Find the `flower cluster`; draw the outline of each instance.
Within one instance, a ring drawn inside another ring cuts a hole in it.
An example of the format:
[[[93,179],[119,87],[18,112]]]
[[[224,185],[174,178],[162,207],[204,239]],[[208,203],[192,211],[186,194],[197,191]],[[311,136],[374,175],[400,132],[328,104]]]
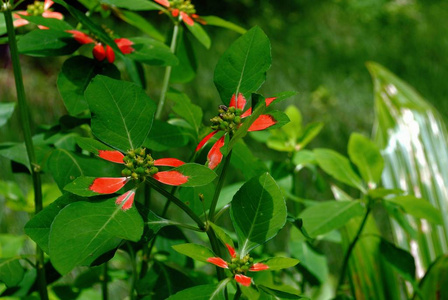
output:
[[[245,275],[248,271],[253,272],[261,271],[269,269],[268,265],[261,263],[254,263],[253,257],[252,259],[249,254],[242,258],[238,258],[235,250],[230,244],[225,244],[228,250],[232,261],[228,262],[223,259],[219,257],[211,257],[207,259],[207,261],[217,266],[225,269],[229,269],[234,276],[234,279],[241,284],[245,286],[250,286],[252,281],[251,277]]]
[[[200,18],[197,14],[194,6],[190,0],[170,0],[172,1],[164,0],[154,0],[156,2],[165,7],[166,7],[173,17],[177,18],[180,14],[181,19],[189,26],[193,26],[195,21],[205,25],[205,21]]]
[[[63,19],[63,15],[58,12],[54,12],[49,8],[55,3],[50,0],[45,0],[45,2],[39,1],[35,1],[34,4],[27,5],[27,10],[23,11],[18,11],[14,12],[13,17],[15,18],[14,23],[14,27],[20,27],[28,24],[30,22],[27,20],[22,18],[21,16],[41,16],[45,18],[53,18],[61,20]],[[41,29],[46,29],[46,26],[39,25],[38,27]]]
[[[198,151],[216,134],[221,131],[224,131],[224,135],[212,146],[208,154],[208,165],[210,169],[216,168],[222,160],[223,156],[220,150],[224,146],[225,140],[225,136],[229,135],[230,139],[242,123],[242,120],[252,114],[252,107],[243,112],[243,110],[247,102],[243,95],[240,93],[237,100],[235,98],[235,94],[231,99],[229,107],[222,105],[219,106],[219,115],[211,119],[213,131],[204,138],[197,146],[196,151]],[[277,122],[270,114],[263,114],[258,117],[251,125],[247,131],[260,131],[268,128],[276,124]],[[277,98],[266,98],[265,101],[267,107]]]
[[[101,158],[116,163],[122,164],[126,167],[121,172],[121,177],[112,177],[96,178],[89,188],[92,192],[103,194],[112,194],[123,188],[126,183],[132,180],[136,183],[136,187],[118,197],[116,203],[119,205],[123,203],[122,209],[125,210],[131,208],[134,200],[135,192],[139,184],[144,181],[149,177],[151,177],[160,182],[169,185],[177,186],[186,183],[189,178],[178,171],[159,171],[157,167],[161,166],[178,167],[185,163],[175,158],[165,158],[154,160],[151,155],[145,148],[136,148],[138,149],[128,151],[125,155],[119,151],[113,150],[99,150],[97,155]]]
[[[65,32],[71,33],[76,41],[81,44],[89,44],[93,43],[95,45],[92,51],[93,55],[98,61],[103,61],[106,57],[108,62],[113,63],[115,60],[115,54],[113,50],[109,45],[105,45],[99,41],[95,38],[87,34],[80,31],[74,30],[68,30]],[[125,38],[119,38],[114,40],[120,50],[123,54],[127,54],[131,53],[135,50],[132,48],[133,42]]]

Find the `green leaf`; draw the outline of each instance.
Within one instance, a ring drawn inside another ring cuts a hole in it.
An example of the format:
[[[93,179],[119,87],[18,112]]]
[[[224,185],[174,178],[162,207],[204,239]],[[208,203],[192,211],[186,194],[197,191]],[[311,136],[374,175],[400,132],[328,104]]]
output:
[[[198,261],[207,262],[207,259],[211,257],[216,257],[216,256],[213,252],[213,251],[208,248],[201,245],[190,243],[185,244],[173,245],[172,248],[176,251],[193,259]]]
[[[265,285],[257,285],[258,288],[262,291],[270,295],[274,296],[274,299],[302,299],[302,297],[295,293],[291,293],[288,289],[288,291],[283,291],[276,288],[264,286]]]
[[[0,145],[0,155],[20,164],[24,165],[28,170],[31,170],[28,157],[26,153],[26,148],[24,143],[10,144],[5,145]],[[38,163],[41,168],[45,171],[45,163],[49,153],[51,152],[51,148],[47,145],[41,143],[41,141],[37,141],[33,138],[36,157]]]
[[[328,201],[326,202],[321,202],[313,206],[307,208],[298,215],[302,218],[304,226],[309,236],[314,237],[318,236],[339,228],[346,224],[350,219],[358,216],[362,216],[366,211],[359,201]]]
[[[191,81],[195,78],[197,71],[198,67],[197,58],[196,52],[191,41],[191,36],[187,34],[183,27],[180,27],[179,30],[178,41],[175,53],[180,63],[172,68],[170,80],[171,83],[186,83]]]
[[[32,56],[40,57],[53,56],[67,55],[72,53],[80,47],[80,44],[71,36],[73,35],[64,31],[50,29],[46,30],[33,30],[22,36],[19,40],[17,45],[20,53]]]
[[[147,234],[150,238],[148,240],[152,238],[154,235],[158,233],[161,228],[172,225],[174,223],[169,220],[160,217],[151,211],[150,210],[147,216],[147,221],[145,221],[145,223],[148,227],[150,232],[149,233],[145,233],[146,236]]]
[[[193,187],[206,185],[214,180],[217,176],[215,172],[207,167],[198,164],[192,163],[188,163],[173,169],[178,171],[184,175],[188,177],[188,182],[184,183],[181,187]]]
[[[143,220],[138,212],[134,207],[124,212],[120,207],[115,204],[115,198],[98,203],[94,203],[81,201],[70,204],[61,210],[52,223],[49,240],[49,249],[51,261],[56,270],[62,274],[66,274],[77,266],[88,266],[103,254],[115,248],[120,244],[122,239],[137,242],[143,234]]]
[[[100,0],[100,2],[109,5],[121,8],[138,11],[160,10],[164,9],[159,5],[152,1],[146,0],[131,0],[133,1],[125,0]]]
[[[113,151],[114,149],[104,144],[99,141],[92,138],[87,138],[79,137],[75,139],[79,147],[82,149],[98,156],[99,154],[99,150],[104,150]]]
[[[147,19],[143,17],[139,14],[131,11],[123,10],[116,10],[115,12],[118,17],[127,23],[139,29],[144,33],[148,34],[151,37],[161,42],[165,42],[165,36],[160,33],[158,29],[151,24]]]
[[[216,16],[201,16],[201,20],[202,18],[206,23],[206,25],[209,25],[216,26],[232,30],[238,33],[243,34],[247,32],[247,30],[231,22],[225,20]]]
[[[198,135],[199,133],[199,129],[202,124],[202,115],[203,117],[202,109],[198,106],[192,103],[188,96],[185,94],[175,90],[170,90],[167,94],[167,98],[175,103],[172,109],[174,113],[183,118],[189,123]]]
[[[266,260],[260,261],[264,264],[269,266],[269,271],[279,270],[296,266],[300,261],[296,259],[283,257],[273,257],[275,258],[270,258]]]
[[[226,299],[224,295],[224,289],[228,282],[229,283],[230,279],[226,279],[217,284],[212,284],[195,286],[187,289],[185,289],[166,299],[169,300],[187,300],[185,299],[192,300],[222,300]]]
[[[57,82],[58,89],[61,95],[68,112],[71,116],[76,116],[86,111],[88,111],[89,107],[84,97],[84,93],[89,83],[95,76],[99,74],[118,79],[120,78],[120,73],[114,64],[109,64],[101,63],[94,59],[92,59],[82,56],[75,56],[66,60],[62,66],[61,72],[59,74]]]
[[[53,18],[47,18],[40,16],[31,16],[21,15],[21,18],[24,19],[28,20],[28,21],[37,25],[42,25],[51,29],[60,31],[71,30],[73,29],[73,27],[67,23],[65,21]]]
[[[28,221],[24,228],[25,233],[45,252],[48,254],[49,252],[49,247],[48,245],[51,225],[54,219],[64,207],[72,203],[84,200],[85,199],[68,193],[64,194]]]
[[[313,123],[307,124],[307,125],[304,129],[302,134],[297,141],[295,149],[298,150],[302,149],[308,144],[319,134],[322,129],[324,125],[324,123],[316,122],[318,123]]]
[[[422,279],[420,283],[420,289],[423,296],[416,299],[423,300],[435,300],[446,299],[448,296],[448,291],[446,288],[448,285],[448,278],[447,274],[448,266],[448,256],[445,255],[440,257],[433,262],[428,269],[425,275]]]
[[[128,38],[134,43],[132,47],[135,51],[126,55],[127,58],[141,62],[149,65],[166,66],[170,66],[177,65],[179,62],[177,58],[171,51],[169,47],[162,42],[148,38],[140,37],[136,37],[134,38]]]
[[[193,26],[187,25],[186,26],[196,39],[207,49],[209,49],[211,45],[211,41],[210,38],[206,32],[201,25],[197,22],[195,22]]]
[[[392,198],[385,199],[385,201],[391,202],[396,204],[402,207],[405,212],[417,218],[425,219],[430,222],[434,224],[441,225],[443,224],[443,218],[439,210],[433,206],[426,200],[416,197],[412,195],[406,195],[404,196],[399,196]]]
[[[155,119],[151,130],[144,145],[148,148],[154,151],[164,151],[173,148],[177,148],[185,146],[189,142],[188,136],[184,130],[177,126],[170,125],[169,123],[162,122]]]
[[[374,143],[367,138],[362,135],[357,133],[353,133],[350,137],[348,148],[348,153],[352,162],[357,166],[360,173],[365,182],[366,182],[370,188],[374,188],[379,183],[384,166],[384,161],[378,148]]]
[[[211,203],[215,190],[215,186],[212,182],[206,185],[195,187],[181,187],[179,190],[179,199],[190,208],[193,212],[199,216],[203,215],[204,211],[204,207],[209,207]],[[201,201],[199,197],[200,194],[203,194],[204,202]]]
[[[11,234],[0,234],[0,257],[12,257],[20,254],[27,236],[21,235],[19,236]]]
[[[222,228],[215,224],[211,222],[209,222],[209,223],[216,235],[219,240],[225,245],[227,244],[234,248],[236,248],[232,239]]]
[[[0,282],[6,283],[6,286],[11,287],[17,286],[22,280],[24,276],[25,272],[23,268],[20,263],[18,258],[0,258]]]
[[[381,239],[380,247],[380,251],[381,255],[388,263],[392,265],[395,270],[401,275],[402,275],[405,280],[411,281],[415,281],[415,275],[416,269],[414,259],[412,255],[408,252],[395,246],[395,245],[389,242],[384,239]]]
[[[289,140],[293,141],[293,143],[295,143],[300,135],[302,131],[302,117],[301,113],[299,109],[293,105],[291,105],[286,108],[285,113],[288,117],[290,119],[290,123],[282,127],[281,131],[283,131],[287,136]]]
[[[214,75],[214,81],[222,100],[225,104],[229,104],[232,96],[241,93],[247,98],[254,92],[256,92],[264,82],[266,77],[266,71],[270,68],[271,62],[271,48],[269,39],[259,27],[254,27],[242,36],[231,45],[221,57],[216,67]]]
[[[240,257],[244,257],[249,251],[267,241],[277,235],[278,231],[283,228],[286,222],[286,206],[284,198],[280,189],[273,178],[267,172],[259,177],[255,177],[245,183],[235,195],[231,203],[231,209],[230,213],[233,224],[238,236],[240,252]]]
[[[249,179],[267,172],[268,170],[264,162],[254,156],[252,152],[244,142],[243,140],[238,141],[233,148],[231,159],[231,163],[235,168],[240,170],[244,176],[246,180],[250,180]]]
[[[3,126],[9,119],[12,115],[14,111],[15,106],[15,102],[6,102],[4,103],[0,103],[0,126]]]
[[[97,178],[95,177],[81,176],[76,178],[76,179],[72,181],[64,187],[64,190],[76,195],[84,197],[87,197],[96,196],[100,194],[95,192],[91,190],[90,191],[90,187],[93,183],[93,181]]]
[[[92,130],[94,135],[99,139],[109,145],[124,152],[131,149],[135,149],[141,146],[145,140],[150,130],[156,107],[155,103],[150,99],[142,89],[133,83],[116,80],[101,75],[97,75],[90,83],[85,92],[85,97],[92,113]]]
[[[403,209],[399,206],[393,203],[391,203],[387,201],[383,201],[383,205],[390,217],[391,217],[396,220],[398,224],[411,238],[416,239],[417,239],[417,233],[416,229],[413,228],[407,215],[403,213]]]
[[[346,184],[356,188],[363,192],[367,192],[362,181],[352,168],[348,159],[340,154],[332,150],[326,149],[315,149],[314,151],[315,157],[320,167],[327,173],[336,179]]]

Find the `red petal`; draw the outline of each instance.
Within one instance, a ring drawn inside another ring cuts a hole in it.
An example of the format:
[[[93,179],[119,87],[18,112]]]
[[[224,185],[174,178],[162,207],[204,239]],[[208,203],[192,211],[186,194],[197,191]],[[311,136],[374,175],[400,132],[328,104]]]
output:
[[[45,11],[49,9],[54,3],[52,0],[45,0],[44,5],[44,9]]]
[[[236,258],[236,252],[234,248],[230,245],[229,244],[225,244],[228,250],[230,255],[232,258]]]
[[[115,59],[115,54],[112,48],[108,45],[106,47],[106,56],[109,63],[113,63]]]
[[[224,145],[225,139],[225,135],[224,135],[213,145],[208,154],[208,168],[213,169],[222,161],[223,155],[220,150]]]
[[[235,107],[242,110],[246,104],[246,100],[242,94],[240,92],[238,95],[237,103],[235,103],[235,95],[232,96],[229,106],[231,107]]]
[[[49,28],[45,26],[41,25],[38,25],[38,28],[44,30],[48,30]]]
[[[123,160],[124,156],[120,151],[110,150],[98,150],[98,155],[99,157],[108,161],[109,161],[117,163],[124,164]]]
[[[178,17],[179,15],[179,9],[173,9],[172,12],[171,11],[173,17]]]
[[[184,12],[180,12],[182,19],[187,25],[192,26],[194,25],[194,21],[188,14]]]
[[[19,27],[27,25],[30,22],[24,19],[18,18],[16,19],[15,19],[13,23],[14,27]]]
[[[70,33],[74,36],[73,37],[78,43],[83,44],[95,43],[95,40],[88,35],[80,31],[74,30],[66,30],[66,32]]]
[[[211,257],[207,259],[207,262],[209,262],[219,267],[227,269],[228,267],[228,263],[221,258],[217,257]]]
[[[117,198],[116,203],[117,205],[121,205],[124,201],[125,202],[121,208],[123,210],[127,210],[131,208],[133,204],[135,195],[135,190],[131,190],[118,197]]]
[[[162,183],[169,185],[177,186],[185,183],[188,181],[188,177],[177,171],[162,171],[164,172],[159,172],[154,175],[153,178]]]
[[[168,0],[154,0],[154,1],[163,6],[168,7],[170,6],[170,4]]]
[[[216,131],[218,130],[214,131],[209,134],[204,138],[201,141],[198,145],[195,151],[197,152],[198,151],[204,146],[207,141],[213,137],[218,131]]]
[[[252,265],[252,267],[248,270],[254,272],[258,271],[261,271],[269,269],[269,266],[265,264],[261,263],[256,263]]]
[[[47,11],[43,12],[42,16],[46,18],[52,18],[62,20],[64,18],[63,14],[62,14],[58,12]]]
[[[154,161],[154,166],[165,166],[178,167],[184,164],[184,162],[178,159],[174,158],[162,158],[164,159],[159,159]]]
[[[92,52],[94,57],[99,61],[103,61],[105,59],[106,55],[106,51],[105,47],[101,44],[100,43],[96,45],[95,45]]]
[[[236,277],[234,277],[236,281],[245,286],[250,286],[251,284],[252,279],[251,278],[244,275],[238,274],[236,275],[234,276]]]
[[[125,185],[129,178],[125,177],[121,177],[119,178],[96,178],[90,186],[89,189],[94,192],[102,194],[109,194],[114,193],[119,190]]]
[[[267,98],[265,99],[266,107],[268,107],[271,103],[277,99],[276,97],[270,97],[272,98]]]
[[[252,113],[252,107],[251,107],[241,115],[241,118],[244,118],[250,116]]]
[[[258,131],[263,130],[267,128],[272,126],[278,122],[270,115],[260,115],[251,125],[248,130],[249,131]]]
[[[135,43],[125,38],[120,38],[114,40],[120,50],[123,54],[127,54],[131,53],[136,50],[131,46]]]

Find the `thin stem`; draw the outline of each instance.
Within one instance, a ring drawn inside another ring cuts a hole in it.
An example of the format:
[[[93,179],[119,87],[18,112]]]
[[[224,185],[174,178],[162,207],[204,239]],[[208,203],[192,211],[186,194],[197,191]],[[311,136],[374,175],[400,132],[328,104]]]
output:
[[[102,298],[104,300],[108,300],[108,264],[107,262],[103,264],[103,273],[101,279]]]
[[[224,183],[226,175],[227,170],[230,163],[230,162],[232,151],[230,151],[225,160],[222,171],[221,171],[217,186],[216,187],[215,191],[209,211],[209,219],[212,223],[213,222],[215,218],[215,212],[220,193]]]
[[[20,123],[21,123],[28,157],[30,164],[31,173],[33,182],[34,194],[35,214],[39,213],[43,208],[42,201],[42,192],[40,172],[40,167],[37,162],[32,139],[29,108],[27,103],[26,98],[17,45],[10,4],[3,4],[2,8],[4,13],[7,30],[12,63],[13,67],[18,101],[18,108]],[[41,248],[37,244],[36,249],[36,266],[37,276],[40,298],[44,300],[48,299],[48,295],[44,263],[44,254]]]
[[[156,119],[160,119],[161,115],[165,102],[166,97],[166,93],[168,89],[170,79],[172,68],[171,66],[167,66],[165,70],[165,73],[162,85],[162,88],[160,98],[155,116]],[[176,50],[177,39],[179,31],[179,22],[176,22],[173,31],[172,39],[170,48],[172,53],[174,54]]]
[[[139,278],[143,278],[146,274],[148,269],[149,258],[150,254],[149,243],[144,243],[142,247],[142,258],[141,267],[140,271]],[[144,207],[149,209],[150,204],[151,190],[148,184],[144,184]]]
[[[132,271],[130,288],[129,297],[130,300],[134,300],[135,298],[135,294],[134,292],[136,284],[138,274],[137,273],[137,267],[135,253],[133,248],[131,244],[128,242],[127,244],[129,252],[131,265]]]
[[[220,246],[219,248],[219,243],[217,239],[216,235],[211,226],[208,226],[206,231],[213,251],[218,257],[222,257],[222,252]],[[225,274],[224,269],[220,268],[221,267],[216,267],[218,279],[220,281],[226,278]]]
[[[239,285],[237,283],[236,287],[237,285],[237,292],[235,293],[234,300],[236,300],[240,299],[241,295],[242,295],[242,291]]]
[[[356,244],[359,239],[367,221],[369,215],[371,211],[370,205],[368,205],[368,207],[360,226],[355,236],[355,237],[349,246],[349,247],[344,257],[342,268],[338,284],[336,288],[336,294],[340,289],[345,279],[345,275],[348,267],[349,259],[353,251]]]
[[[172,202],[180,208],[191,217],[191,219],[195,221],[200,229],[205,229],[205,227],[204,223],[189,207],[176,197],[169,192],[164,189],[164,188],[160,187],[158,183],[153,179],[148,177],[147,181],[154,189],[164,196],[170,201]]]

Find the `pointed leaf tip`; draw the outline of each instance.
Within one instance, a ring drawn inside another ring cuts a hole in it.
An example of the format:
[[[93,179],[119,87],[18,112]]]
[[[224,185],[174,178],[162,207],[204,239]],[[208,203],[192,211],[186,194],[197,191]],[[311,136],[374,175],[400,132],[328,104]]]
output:
[[[207,259],[207,262],[209,262],[219,267],[227,269],[228,267],[228,263],[221,258],[219,257],[211,257]]]
[[[252,281],[253,280],[249,277],[244,275],[238,274],[236,275],[234,276],[236,277],[234,277],[236,281],[245,286],[250,286]]]
[[[223,155],[220,150],[224,145],[225,139],[225,135],[224,135],[213,145],[208,154],[208,162],[209,160],[208,166],[211,170],[217,167],[220,163],[222,161]]]
[[[251,125],[248,130],[249,131],[260,131],[268,128],[276,124],[278,122],[270,115],[266,114],[264,115],[260,115]]]
[[[109,161],[122,164],[124,163],[123,160],[124,156],[120,151],[112,150],[98,150],[98,156],[103,159]]]
[[[153,178],[162,183],[169,185],[178,186],[188,182],[188,177],[177,171],[163,171],[156,173],[153,177]]]
[[[196,152],[200,150],[208,141],[209,140],[219,131],[216,130],[212,132],[202,139],[201,141],[196,148]]]
[[[252,267],[248,270],[254,272],[258,271],[261,271],[269,269],[269,266],[265,264],[261,263],[256,263],[252,265]]]
[[[226,244],[227,250],[228,248],[229,253],[232,258],[236,258],[236,253],[235,249],[231,246],[232,245]]]
[[[165,166],[178,167],[185,164],[184,162],[178,159],[174,158],[161,158],[163,159],[158,159],[154,161],[154,166]]]
[[[90,186],[89,189],[94,192],[102,194],[109,194],[114,193],[121,189],[126,183],[129,179],[126,177],[121,177],[117,178],[96,178]]]
[[[133,204],[135,195],[135,190],[131,190],[118,197],[115,203],[118,205],[121,205],[124,201],[124,203],[121,208],[123,211],[127,210],[131,208]]]

